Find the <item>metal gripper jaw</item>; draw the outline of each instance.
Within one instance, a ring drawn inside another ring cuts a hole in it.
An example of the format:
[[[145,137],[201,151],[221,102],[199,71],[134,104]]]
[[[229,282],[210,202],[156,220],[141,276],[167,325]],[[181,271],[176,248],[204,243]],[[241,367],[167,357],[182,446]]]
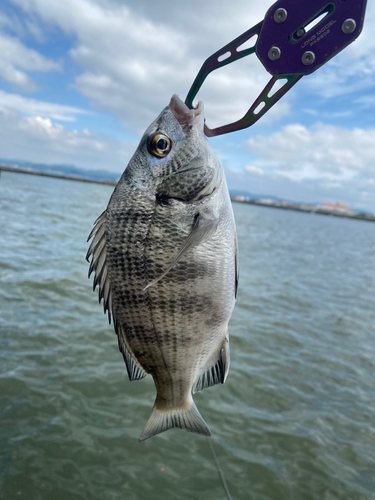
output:
[[[188,106],[193,109],[193,101],[208,74],[215,70],[251,54],[255,53],[265,68],[272,76],[268,83],[244,116],[238,121],[212,129],[205,124],[205,134],[210,137],[239,130],[251,126],[260,118],[303,76],[311,74],[355,40],[362,31],[367,0],[306,0],[297,2],[296,0],[278,0],[267,12],[263,21],[259,23],[216,52],[205,61],[192,85],[185,101]],[[251,47],[242,50],[241,47],[253,37],[254,43]],[[274,84],[282,78],[283,84],[278,90],[273,91]]]

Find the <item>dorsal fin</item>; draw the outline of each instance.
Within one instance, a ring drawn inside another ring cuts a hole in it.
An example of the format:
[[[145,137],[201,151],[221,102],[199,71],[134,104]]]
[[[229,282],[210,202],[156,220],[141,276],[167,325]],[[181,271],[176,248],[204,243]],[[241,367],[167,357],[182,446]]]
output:
[[[94,223],[94,227],[89,236],[87,242],[92,238],[92,241],[86,255],[86,259],[90,264],[88,275],[89,278],[94,271],[93,290],[95,290],[96,286],[99,286],[99,303],[103,299],[104,312],[108,312],[109,323],[111,323],[112,305],[112,300],[110,288],[110,282],[108,274],[107,263],[106,234],[106,229],[107,213],[105,210]],[[91,255],[91,263],[89,259]]]
[[[229,340],[227,336],[226,336],[220,349],[219,355],[215,361],[199,375],[193,386],[193,394],[206,388],[220,383],[224,383],[226,379],[229,368],[230,361],[229,346]]]
[[[128,374],[130,381],[137,380],[144,378],[147,374],[141,367],[135,359],[126,345],[124,332],[117,322],[113,311],[111,290],[107,264],[106,231],[107,213],[105,210],[94,223],[94,227],[89,236],[87,241],[92,240],[85,259],[90,263],[88,278],[94,271],[93,290],[99,285],[99,303],[103,299],[104,312],[108,312],[109,323],[111,323],[111,316],[113,316],[115,330],[118,337],[119,349],[123,356],[127,369]]]

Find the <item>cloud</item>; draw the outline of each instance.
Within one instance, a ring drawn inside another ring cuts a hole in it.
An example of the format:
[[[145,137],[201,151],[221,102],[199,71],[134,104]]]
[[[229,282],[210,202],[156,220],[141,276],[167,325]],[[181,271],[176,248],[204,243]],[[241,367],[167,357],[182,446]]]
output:
[[[15,14],[8,16],[4,12],[0,12],[0,26],[2,30],[6,29],[10,31],[20,37],[24,36],[25,34],[25,30],[22,23]]]
[[[254,165],[246,165],[242,168],[248,172],[252,174],[259,175],[264,175],[264,171],[261,168],[253,166]]]
[[[39,0],[13,0],[37,26],[35,18],[49,28],[54,25],[76,40],[69,54],[82,70],[75,80],[75,88],[90,100],[92,106],[99,110],[113,113],[129,128],[140,133],[168,102],[173,93],[185,96],[203,61],[219,48],[261,20],[273,1],[261,0],[252,5],[251,12],[245,0],[233,0],[220,6],[213,0],[204,1],[188,0],[182,3],[169,0],[165,0],[161,3],[134,0],[83,0],[67,0],[63,2]],[[299,95],[300,90],[320,95],[326,99],[344,93],[373,88],[375,68],[373,56],[375,42],[372,36],[372,27],[375,21],[375,7],[369,3],[363,32],[357,41],[313,75],[308,77],[289,95],[284,97],[259,123],[267,125],[289,114],[289,97]],[[270,77],[254,54],[211,74],[204,84],[201,95],[206,105],[207,123],[212,127],[237,120],[245,113]]]
[[[32,117],[39,116],[46,118],[50,118],[54,120],[65,121],[75,121],[76,115],[83,114],[89,115],[91,112],[71,106],[67,106],[23,97],[19,95],[7,93],[0,90],[0,107],[11,109],[16,111],[23,115]]]
[[[74,70],[61,75],[66,79],[60,85],[77,91],[89,100],[90,107],[117,117],[128,129],[141,133],[169,101],[171,94],[177,93],[184,98],[203,61],[214,52],[261,20],[273,1],[261,0],[249,8],[245,0],[234,0],[218,5],[217,0],[198,0],[151,2],[143,0],[66,0],[62,2],[55,0],[7,0],[21,9],[14,9],[21,22],[12,25],[6,17],[0,15],[0,24],[4,30],[13,30],[20,38],[51,42],[53,33],[57,33],[67,59],[64,66]],[[304,111],[298,119],[313,120],[315,115],[330,122],[352,111],[347,105],[343,110],[342,99],[337,99],[332,107],[329,98],[356,91],[361,92],[349,98],[361,108],[375,102],[372,97],[375,68],[372,55],[375,49],[372,27],[375,22],[375,5],[368,4],[364,31],[356,42],[313,75],[305,78],[264,116],[253,130],[257,134],[244,145],[239,143],[245,132],[225,137],[222,143],[216,142],[217,150],[225,153],[230,166],[247,165],[247,169],[230,174],[231,181],[255,184],[266,193],[277,187],[290,198],[336,196],[340,200],[340,191],[350,198],[371,200],[373,185],[367,181],[374,178],[372,164],[374,136],[371,130],[348,130],[320,124],[309,128],[299,124],[289,124],[276,134],[270,134],[268,126],[278,120],[296,116],[295,111]],[[204,99],[207,124],[212,127],[236,120],[243,116],[270,77],[254,54],[209,75],[198,97]],[[0,98],[0,105],[6,106],[5,98],[18,117],[14,131],[21,130],[27,144],[33,132],[46,144],[58,136],[67,149],[67,157],[76,148],[78,162],[84,162],[83,150],[95,161],[90,152],[96,151],[102,162],[108,149],[95,149],[97,142],[106,145],[109,139],[99,134],[59,129],[55,120],[74,120],[82,110],[29,100],[21,101],[8,94]],[[15,57],[9,63],[15,72],[6,76],[9,80],[18,81],[18,88],[35,89],[32,71],[42,71],[34,61],[34,69],[14,63]],[[34,51],[46,63],[59,64]],[[44,44],[44,53],[49,55],[55,51]],[[300,110],[293,110],[292,103],[300,102]],[[115,153],[120,147],[120,141],[113,144]],[[46,151],[57,151],[51,146],[46,146]],[[298,196],[288,196],[294,189]]]
[[[91,106],[115,115],[130,129],[142,132],[168,103],[172,93],[185,97],[204,59],[234,38],[261,20],[272,1],[261,1],[252,7],[251,13],[243,0],[235,0],[229,5],[223,3],[218,10],[217,3],[212,0],[203,3],[192,0],[186,3],[168,1],[158,4],[130,0],[126,2],[113,1],[66,0],[62,2],[38,0],[12,0],[28,14],[38,15],[42,23],[57,26],[66,33],[76,37],[76,42],[69,54],[82,71],[75,81],[75,88],[82,94],[90,99]],[[234,121],[242,117],[270,78],[256,56],[252,55],[210,75],[204,85],[201,96],[206,104],[207,121],[214,126]],[[267,121],[271,122],[289,113],[289,107],[285,99],[283,105],[275,107],[267,116]]]
[[[68,130],[61,125],[54,122],[49,118],[44,118],[39,116],[31,117],[24,117],[15,111],[0,107],[0,149],[2,158],[17,159],[52,164],[73,164],[79,167],[94,169],[105,169],[121,173],[125,168],[136,146],[135,142],[128,142],[117,140],[90,130]]]
[[[340,54],[335,57],[311,76],[305,78],[304,84],[309,91],[319,95],[327,99],[355,92],[364,92],[370,90],[373,94],[375,67],[375,60],[373,56],[375,49],[375,40],[373,35],[373,31],[375,22],[375,7],[374,2],[367,2],[366,14],[362,34]]]
[[[5,81],[18,87],[27,92],[33,92],[37,90],[37,86],[31,77],[23,70],[44,72],[51,71],[57,71],[61,70],[61,65],[54,61],[43,56],[34,50],[26,47],[17,39],[6,35],[0,34],[0,44],[1,48],[0,55],[0,75]]]
[[[268,136],[257,135],[250,138],[246,144],[255,158],[251,167],[250,173],[254,173],[258,168],[265,172],[266,182],[273,184],[285,185],[285,181],[290,181],[294,187],[295,193],[302,193],[311,200],[315,195],[315,199],[331,196],[335,193],[336,198],[358,206],[362,203],[365,208],[375,211],[375,167],[374,163],[375,155],[375,129],[355,129],[351,130],[318,123],[309,128],[299,124],[293,124],[285,126],[280,131]],[[244,167],[244,171],[249,171],[249,167]]]
[[[276,171],[278,175],[288,178],[293,181],[314,180],[326,180],[330,182],[326,185],[334,185],[340,186],[343,181],[348,181],[354,178],[358,174],[355,172],[347,168],[341,167],[338,172],[333,173],[329,172],[323,172],[316,167],[315,165],[311,164],[305,164],[299,169],[290,171],[280,170]]]
[[[357,175],[372,174],[374,170],[375,146],[375,129],[355,129],[351,130],[318,123],[309,128],[299,124],[286,125],[282,130],[269,136],[258,136],[252,137],[246,142],[252,153],[262,158],[262,163],[267,162],[272,166],[273,172],[288,176],[297,180],[314,179],[348,180]]]

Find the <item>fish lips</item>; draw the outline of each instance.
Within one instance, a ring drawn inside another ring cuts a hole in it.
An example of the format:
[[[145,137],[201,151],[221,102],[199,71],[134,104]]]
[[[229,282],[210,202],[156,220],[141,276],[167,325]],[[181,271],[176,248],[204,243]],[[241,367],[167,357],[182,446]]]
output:
[[[185,133],[195,127],[199,128],[203,130],[204,122],[204,104],[200,100],[195,108],[191,109],[175,94],[172,97],[168,106],[179,123],[181,127]]]

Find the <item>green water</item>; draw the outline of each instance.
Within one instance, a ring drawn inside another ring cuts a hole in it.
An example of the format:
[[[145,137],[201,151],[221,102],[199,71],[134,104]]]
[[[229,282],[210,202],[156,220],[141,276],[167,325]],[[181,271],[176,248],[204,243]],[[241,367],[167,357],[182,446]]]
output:
[[[111,187],[7,173],[2,174],[0,185],[0,498],[38,500],[119,499],[136,500],[187,499],[218,500],[226,498],[206,439],[175,429],[140,444],[137,439],[150,413],[156,391],[150,378],[130,384],[112,327],[108,325],[87,278],[86,239],[94,221],[108,203]],[[375,224],[359,221],[235,204],[240,254],[240,285],[237,304],[230,324],[231,366],[227,383],[195,395],[197,406],[213,432],[213,443],[233,500],[375,500]]]

